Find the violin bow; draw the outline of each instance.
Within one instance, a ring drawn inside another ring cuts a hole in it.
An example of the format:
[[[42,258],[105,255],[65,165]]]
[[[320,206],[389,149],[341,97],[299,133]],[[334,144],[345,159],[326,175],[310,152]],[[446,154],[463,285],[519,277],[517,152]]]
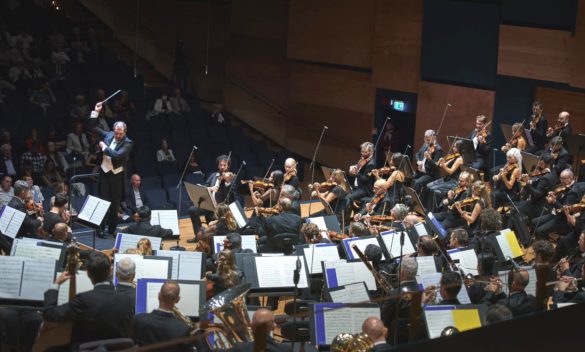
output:
[[[266,180],[268,176],[275,161],[275,159],[273,158],[270,165],[269,166],[269,167],[266,172],[266,173],[263,178],[263,180]]]

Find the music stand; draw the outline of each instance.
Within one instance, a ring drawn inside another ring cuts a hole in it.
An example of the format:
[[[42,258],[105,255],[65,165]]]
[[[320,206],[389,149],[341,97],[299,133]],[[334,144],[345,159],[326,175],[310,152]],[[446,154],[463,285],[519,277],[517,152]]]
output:
[[[411,209],[415,212],[422,216],[426,213],[425,209],[419,197],[413,189],[409,187],[404,187],[405,193],[412,198],[412,202],[413,202]]]
[[[334,168],[324,167],[326,166],[321,166],[321,169],[324,175],[325,180],[329,180],[330,177],[332,173],[335,169]]]
[[[533,154],[527,153],[525,152],[521,152],[524,170],[526,170],[526,172],[529,172],[533,171],[536,167],[538,163],[539,159],[539,157]]]
[[[411,160],[410,160],[409,156],[405,155],[404,156],[405,160],[403,160],[399,166],[401,171],[405,174],[405,178],[413,178],[415,172],[412,166]]]
[[[462,165],[461,168],[462,172],[468,172],[472,177],[473,181],[481,180],[480,176],[479,175],[479,170],[476,169],[469,166],[466,166]]]
[[[463,142],[463,151],[464,152],[460,151],[459,152],[463,158],[464,163],[470,163],[476,160],[477,157],[476,157],[474,145],[472,140],[470,139],[459,137],[448,136],[447,139],[452,138],[452,142],[450,145],[454,143],[458,140],[464,141]]]
[[[506,141],[510,141],[511,140],[513,135],[512,130],[512,125],[506,124],[500,124],[501,131]]]
[[[186,190],[192,202],[197,205],[198,208],[214,212],[217,205],[215,200],[212,196],[210,191],[206,187],[184,182]]]
[[[585,155],[585,135],[581,134],[572,134],[567,136],[566,137],[566,143],[569,154],[573,157],[573,169],[577,171],[576,178],[579,179],[580,163],[582,159],[581,155]]]

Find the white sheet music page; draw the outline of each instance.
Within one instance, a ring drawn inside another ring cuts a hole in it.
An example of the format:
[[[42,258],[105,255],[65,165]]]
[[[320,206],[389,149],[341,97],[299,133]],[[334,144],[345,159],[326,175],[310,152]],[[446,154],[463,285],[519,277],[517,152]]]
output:
[[[23,212],[8,206],[9,205],[5,205],[0,211],[0,232],[8,237],[15,238],[26,216],[27,215]]]
[[[178,216],[176,210],[152,210],[151,214],[151,218],[150,225],[159,225],[163,228],[172,230],[174,236],[180,236],[179,227]]]
[[[83,206],[78,215],[78,218],[86,221],[96,225],[100,225],[108,210],[110,206],[111,202],[89,195],[86,200]]]
[[[415,224],[414,227],[419,237],[428,235],[428,233],[424,223],[422,222]]]
[[[401,233],[393,231],[388,231],[380,233],[380,234],[386,247],[392,258],[400,257],[401,249],[400,243],[400,239]],[[403,255],[411,254],[416,252],[408,235],[405,234],[404,239],[405,237],[404,245],[402,249]]]
[[[172,273],[171,278],[175,280],[201,280],[202,262],[203,256],[201,252],[174,251],[168,250],[160,250],[156,251],[156,256],[172,257]]]
[[[441,336],[441,333],[445,327],[450,326],[455,326],[452,310],[451,309],[429,310],[425,309],[424,313],[430,338],[436,338]]]
[[[496,236],[496,239],[499,246],[503,254],[504,258],[514,258],[513,252],[507,239],[506,236],[500,234]]]
[[[363,253],[365,252],[365,248],[370,244],[373,244],[379,247],[380,245],[376,237],[372,237],[370,238],[361,238],[357,240],[348,241],[350,250],[353,257],[352,259],[359,259],[358,255],[357,254],[352,247],[355,244],[361,251]],[[382,256],[382,260],[386,259],[383,253]]]
[[[91,281],[88,276],[86,271],[78,271],[76,274],[76,294],[85,292],[93,290],[93,285]],[[69,292],[70,280],[68,280],[59,286],[58,299],[58,305],[59,305],[69,302]],[[57,276],[58,276],[62,273],[58,271]]]
[[[0,280],[0,298],[18,298],[20,295],[22,273],[25,259],[16,257],[0,256],[0,276],[3,280]]]
[[[263,288],[294,287],[294,283],[293,278],[298,256],[280,256],[278,257],[255,257],[256,267],[259,287]],[[308,287],[304,261],[303,258],[300,258],[301,268],[300,279],[298,285],[299,288],[304,288]]]
[[[160,248],[162,240],[160,237],[155,237],[139,235],[122,233],[118,233],[116,237],[115,246],[120,254],[124,254],[127,250],[132,248],[136,248],[137,244],[140,240],[144,238],[148,239],[151,243],[152,249],[155,250]]]
[[[334,309],[330,308],[323,311],[324,317],[326,342],[330,344],[333,339],[340,333],[356,333],[361,332],[361,327],[365,319],[372,316],[376,317],[380,317],[380,312],[379,308],[362,307],[355,307],[349,308],[336,308]]]
[[[191,284],[179,283],[181,300],[175,305],[184,315],[196,317],[199,316],[200,294],[199,285],[195,284]],[[148,314],[159,307],[158,295],[163,284],[160,282],[148,282],[146,286],[147,287],[146,298],[146,311]]]
[[[25,259],[23,272],[22,275],[22,282],[20,298],[35,300],[44,300],[44,293],[53,283],[56,265],[56,261],[51,259],[43,258],[38,258],[36,259]]]
[[[229,208],[231,211],[234,217],[239,228],[241,228],[245,227],[247,223],[246,221],[245,214],[241,212],[236,202],[231,202],[233,203],[229,204]]]
[[[326,270],[330,268],[334,269],[337,283],[335,287],[354,283],[364,281],[369,291],[376,291],[376,283],[374,277],[363,262],[348,262],[344,260],[340,260],[338,261],[326,261],[324,265]]]
[[[253,253],[257,253],[257,244],[255,235],[245,235],[241,236],[242,240],[242,249],[250,249]],[[223,242],[226,236],[213,236],[214,248],[213,246],[214,253],[219,253],[223,248]]]
[[[448,251],[450,257],[454,260],[459,260],[459,264],[456,264],[461,267],[465,273],[470,273],[477,277],[479,271],[477,270],[478,262],[477,255],[473,249],[469,249],[467,250],[452,250]]]
[[[117,263],[120,259],[127,257],[131,258],[134,262],[136,266],[135,275],[135,279],[147,278],[162,279],[169,279],[169,260],[147,259],[140,255],[120,254],[119,253],[114,255],[114,268]],[[116,284],[118,280],[114,280]],[[171,267],[172,269],[172,262]]]
[[[338,250],[336,245],[319,245],[312,244],[307,248],[303,248],[303,253],[310,269],[311,274],[322,274],[322,268],[321,261],[334,261],[340,259]]]
[[[415,258],[418,264],[418,270],[417,272],[422,275],[423,274],[428,274],[435,273],[437,272],[437,268],[436,268],[434,256],[426,256],[420,257],[420,256]]]
[[[362,281],[357,283],[349,284],[343,286],[343,289],[330,291],[329,292],[333,302],[336,303],[357,303],[369,301],[369,298],[366,287]]]
[[[51,259],[57,261],[59,260],[64,249],[62,245],[58,248],[51,246],[39,245],[44,242],[37,241],[33,241],[18,239],[14,239],[14,240],[11,252],[11,256],[27,258],[33,259],[38,258],[42,258]],[[56,246],[60,246],[57,242],[52,244]]]

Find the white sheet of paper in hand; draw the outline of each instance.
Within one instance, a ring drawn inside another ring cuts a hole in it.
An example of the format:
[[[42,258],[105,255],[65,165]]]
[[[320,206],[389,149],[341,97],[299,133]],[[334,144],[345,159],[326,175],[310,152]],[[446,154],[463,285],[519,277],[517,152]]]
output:
[[[180,236],[179,227],[178,216],[176,210],[152,210],[151,219],[151,225],[160,225],[164,229],[169,229],[173,231],[173,236]]]

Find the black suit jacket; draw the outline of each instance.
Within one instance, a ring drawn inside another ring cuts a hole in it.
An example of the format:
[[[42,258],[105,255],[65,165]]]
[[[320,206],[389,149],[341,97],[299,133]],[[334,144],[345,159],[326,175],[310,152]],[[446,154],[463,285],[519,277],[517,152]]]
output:
[[[131,299],[133,313],[135,309],[135,306],[136,288],[130,285],[121,284],[119,281],[118,284],[115,289],[117,292],[123,294],[127,296]]]
[[[28,214],[23,201],[15,195],[7,205],[26,214],[25,218],[17,234],[20,237],[24,236],[31,237],[36,237],[36,231],[41,225],[41,221],[37,219],[34,215],[30,215]]]
[[[285,233],[289,233],[298,234],[300,230],[302,223],[301,217],[291,212],[284,212],[284,213],[267,218],[264,228],[263,235],[270,237],[279,234]]]
[[[77,346],[82,343],[91,341],[114,338],[128,337],[134,312],[133,303],[128,295],[116,292],[114,287],[110,285],[97,285],[93,290],[79,294],[67,303],[57,307],[58,291],[53,289],[46,290],[44,298],[44,309],[43,316],[46,321],[57,322],[73,322],[72,345]]]
[[[186,324],[177,318],[172,313],[159,310],[155,310],[151,313],[147,313],[136,315],[134,319],[134,338],[136,343],[141,346],[175,339],[189,336],[190,330]],[[184,345],[171,348],[166,348],[165,351],[192,351],[192,347],[187,345]]]
[[[562,193],[558,196],[554,205],[555,208],[560,208],[566,205],[578,204],[585,192],[585,183],[581,182],[575,182],[568,191]],[[564,214],[558,214],[565,218]]]
[[[374,346],[370,351],[373,352],[387,352],[392,350],[392,346],[386,343],[382,343],[384,344],[379,344]]]
[[[504,294],[496,295],[492,292],[488,291],[480,303],[485,304],[490,304],[497,303],[508,306],[508,307],[512,312],[513,316],[516,317],[536,312],[537,311],[536,298],[533,296],[528,294],[524,291],[513,293],[508,297]]]
[[[234,191],[230,192],[228,191],[233,185],[234,187],[237,180],[233,179],[229,186],[226,186],[225,181],[220,182],[218,190],[215,194],[215,199],[217,203],[223,202],[227,204],[232,203],[234,199]],[[213,187],[216,183],[219,176],[219,172],[213,172],[208,178],[205,183],[205,186],[209,187]],[[229,199],[225,199],[229,194]]]
[[[125,197],[126,208],[130,210],[132,214],[136,213],[137,211],[136,200],[133,187],[129,186],[126,190]],[[142,188],[139,188],[139,192],[143,205],[150,206],[150,203],[148,198],[146,194]]]
[[[561,171],[567,168],[570,158],[569,152],[563,147],[561,147],[559,151],[559,156],[553,162],[552,167],[557,174],[560,175]],[[550,154],[551,150],[549,147],[546,151]]]
[[[92,120],[96,120],[93,124],[96,124],[93,128],[93,131],[103,138],[103,142],[108,146],[102,151],[104,155],[111,157],[114,169],[122,166],[126,171],[126,165],[133,147],[133,141],[126,136],[118,143],[114,149],[112,149],[109,147],[112,142],[114,138],[114,131],[107,132],[103,130],[97,125],[97,119],[90,119]]]
[[[437,180],[440,176],[440,169],[438,166],[438,161],[443,155],[443,151],[440,146],[439,147],[437,142],[435,152],[431,155],[432,161],[425,158],[424,154],[428,149],[428,145],[426,144],[423,145],[416,154],[417,161],[424,160],[424,166],[427,174]],[[421,174],[417,169],[417,175],[421,175]]]
[[[131,234],[135,234],[156,237],[165,238],[169,238],[173,236],[173,231],[169,229],[164,229],[159,225],[151,225],[148,221],[144,220],[133,224],[128,227],[127,232]]]
[[[487,135],[485,139],[485,143],[479,143],[478,141],[477,147],[475,150],[476,158],[480,158],[485,159],[489,156],[492,150],[493,146],[493,141],[494,139],[492,134],[491,133],[487,133]],[[470,137],[468,138],[472,140],[477,134],[477,130],[476,132],[475,128],[469,136]]]
[[[12,176],[16,176],[20,175],[20,167],[21,163],[18,157],[12,155],[11,160],[12,158],[12,163],[16,173],[16,175],[10,175]],[[4,158],[0,156],[0,176],[3,176],[7,174],[7,170]]]
[[[524,195],[525,199],[530,195],[531,202],[538,205],[544,205],[546,202],[545,198],[548,194],[558,182],[558,178],[556,172],[549,172],[544,175],[539,177],[536,181],[531,184],[527,183],[524,189]]]
[[[358,188],[366,191],[368,195],[373,195],[373,185],[376,179],[374,176],[367,176],[375,167],[375,159],[373,156],[359,171],[355,177],[357,181]],[[354,184],[352,181],[352,187]]]
[[[276,342],[272,337],[268,336],[266,339],[266,347],[265,351],[270,352],[292,352],[291,345],[287,344],[281,344]],[[250,352],[254,351],[254,342],[246,342],[242,343],[238,343],[229,351],[236,352]]]

